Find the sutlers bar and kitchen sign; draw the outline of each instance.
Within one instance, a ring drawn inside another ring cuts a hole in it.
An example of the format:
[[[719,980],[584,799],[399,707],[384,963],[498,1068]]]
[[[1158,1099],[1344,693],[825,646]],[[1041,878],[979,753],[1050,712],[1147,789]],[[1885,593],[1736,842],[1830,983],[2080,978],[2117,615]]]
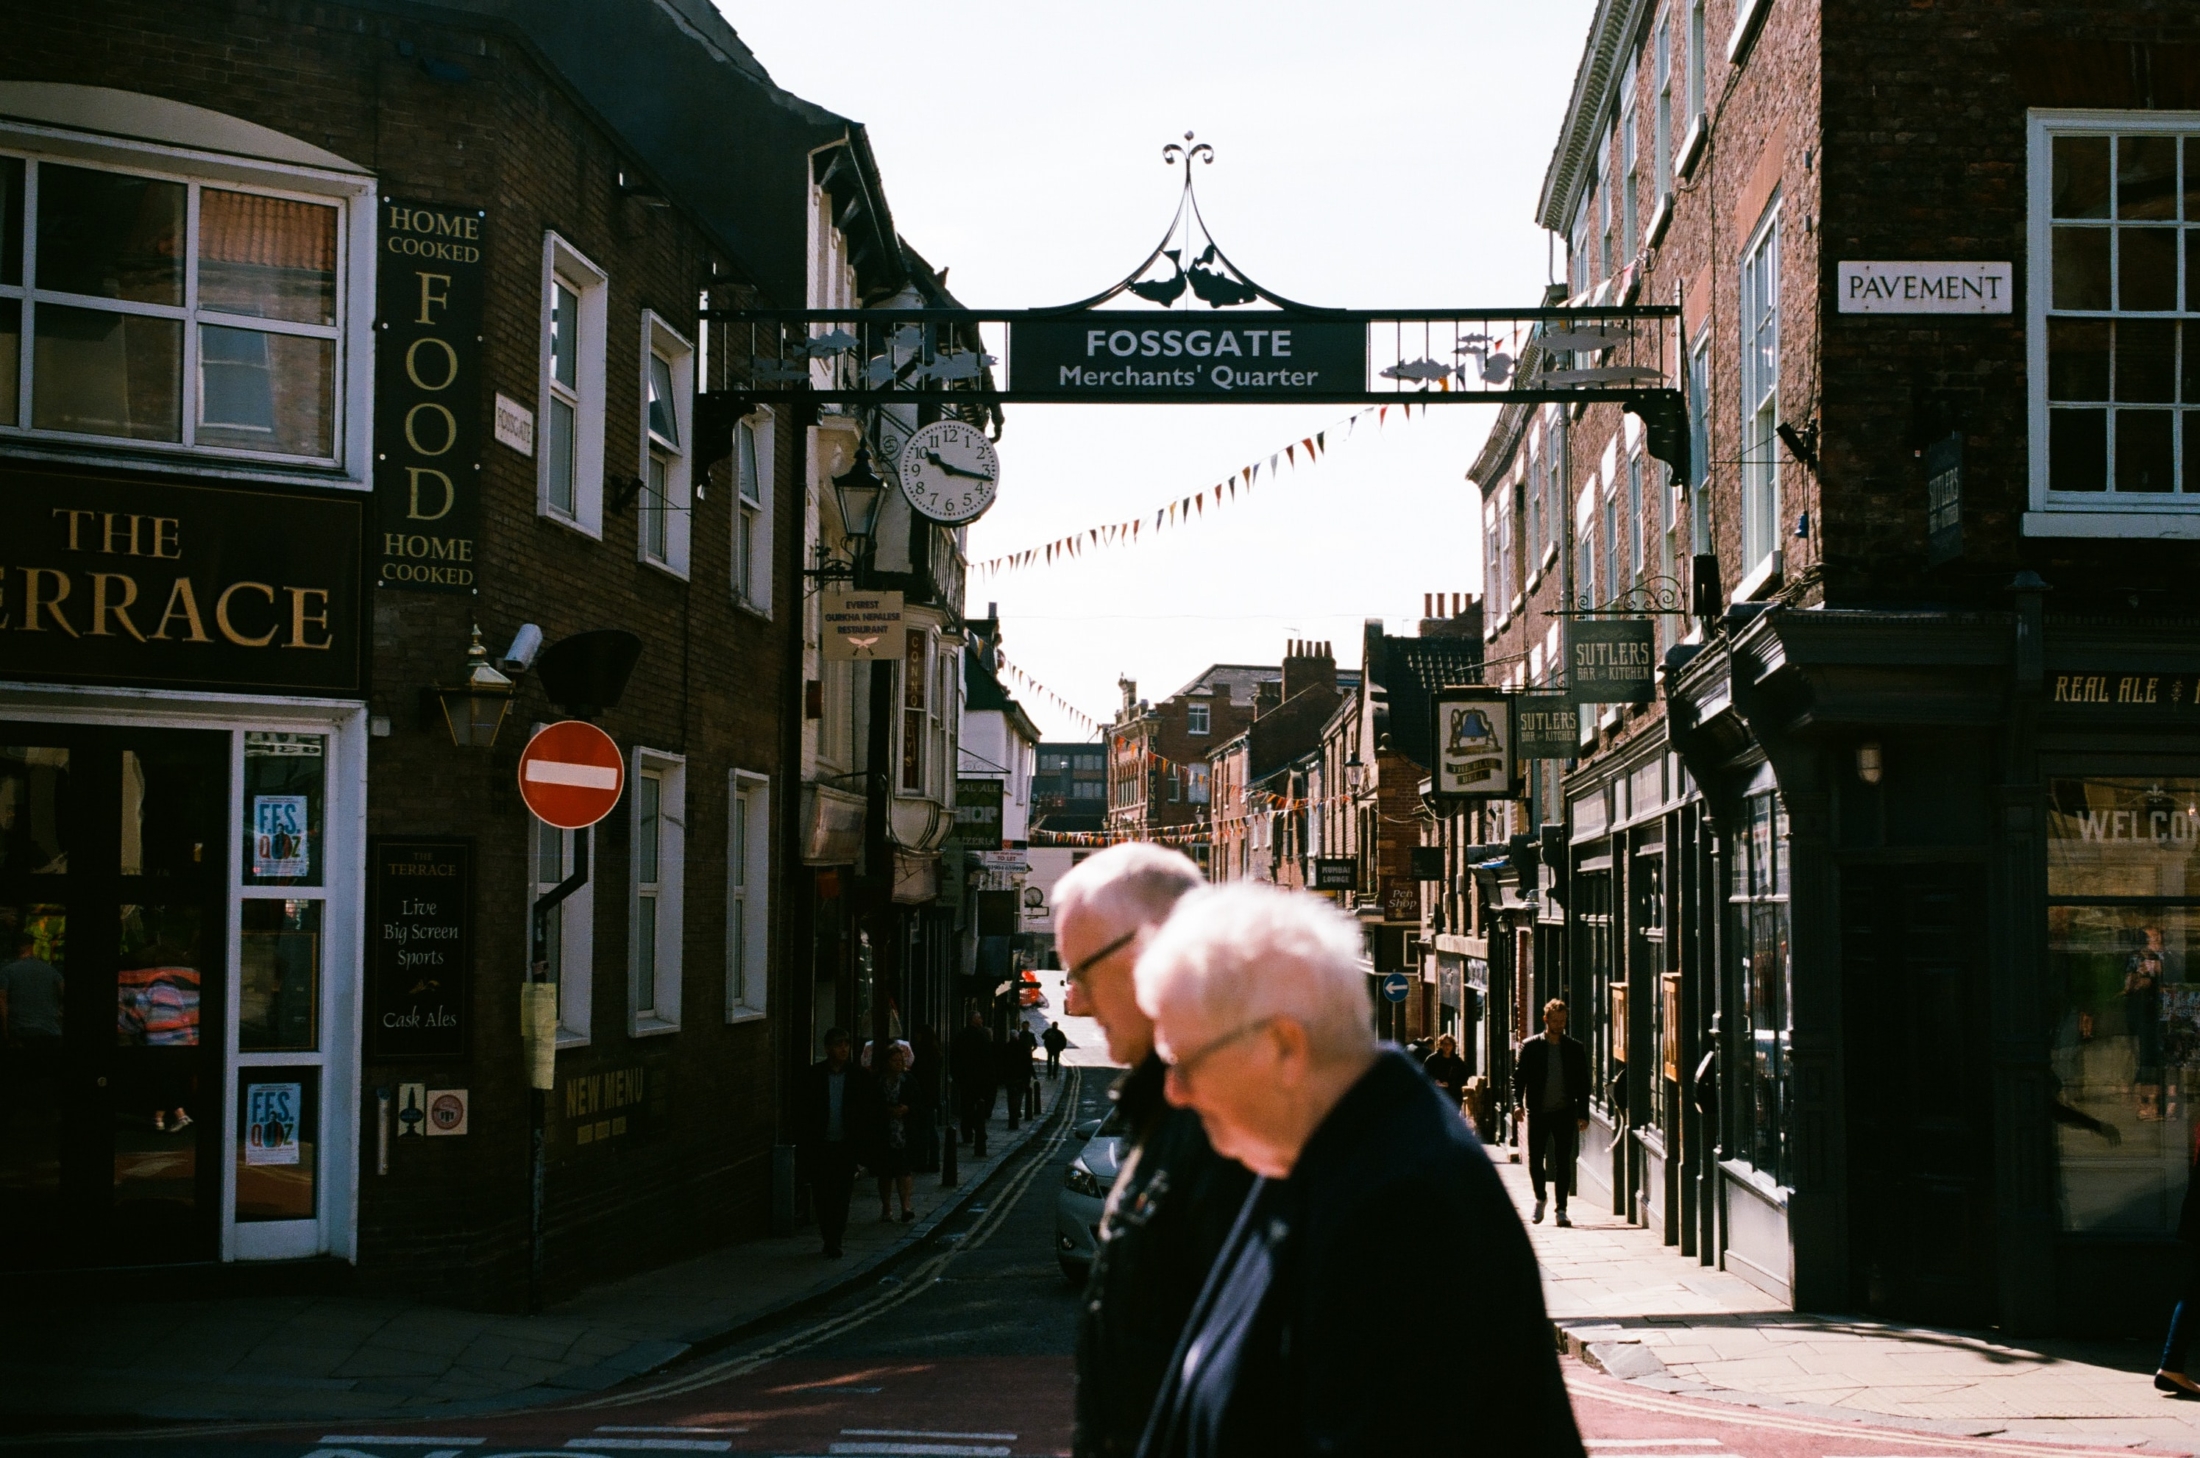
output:
[[[475,586],[475,552],[479,533],[483,398],[484,212],[480,209],[384,200],[380,206],[376,351],[375,491],[378,507],[375,567],[377,585],[426,591],[471,592]]]
[[[1364,322],[1272,313],[1246,313],[1218,319],[1202,314],[1144,310],[1079,312],[1058,318],[1016,319],[1009,328],[1009,384],[1012,391],[1056,394],[1065,398],[1309,398],[1360,392],[1366,388],[1367,328]]]
[[[290,493],[8,468],[0,471],[0,678],[352,695],[363,690],[359,573],[364,500],[351,492]]]

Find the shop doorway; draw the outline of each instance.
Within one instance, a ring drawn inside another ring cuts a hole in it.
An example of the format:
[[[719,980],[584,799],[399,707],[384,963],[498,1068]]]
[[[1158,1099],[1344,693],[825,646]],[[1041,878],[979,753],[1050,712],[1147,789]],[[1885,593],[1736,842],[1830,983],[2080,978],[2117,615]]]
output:
[[[0,721],[0,985],[7,996],[6,1035],[0,1050],[0,1267],[154,1264],[216,1259],[221,1226],[231,758],[229,733]]]
[[[1987,940],[1984,868],[1968,865],[1845,866],[1842,873],[1845,1073],[1849,1112],[1849,1199],[1853,1300],[1871,1313],[1959,1325],[1986,1325],[1992,1321],[1992,1139],[1985,956]]]

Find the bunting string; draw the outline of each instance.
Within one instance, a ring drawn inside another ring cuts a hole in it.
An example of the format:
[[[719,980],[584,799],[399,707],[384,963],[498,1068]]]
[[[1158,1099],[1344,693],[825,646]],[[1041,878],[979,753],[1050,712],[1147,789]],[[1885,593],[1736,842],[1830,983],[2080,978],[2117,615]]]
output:
[[[996,649],[996,660],[1002,669],[1009,673],[1021,687],[1042,698],[1084,730],[1088,738],[1099,738],[1102,726],[1099,721],[1078,709],[1067,700],[1026,673]]]
[[[1378,430],[1386,424],[1388,411],[1395,408],[1410,420],[1416,401],[1366,406],[1245,466],[1214,484],[1154,509],[1149,524],[1144,513],[1123,521],[1084,528],[1044,544],[992,557],[971,565],[971,571],[992,575],[1075,559],[1102,548],[1139,545],[1164,531],[1188,524],[1196,517],[1202,519],[1210,501],[1220,510],[1225,503],[1236,503],[1241,492],[1248,497],[1260,482],[1263,469],[1272,484],[1282,469],[1314,464],[1331,449],[1329,436],[1340,431],[1348,441],[1362,420],[1373,415]]]

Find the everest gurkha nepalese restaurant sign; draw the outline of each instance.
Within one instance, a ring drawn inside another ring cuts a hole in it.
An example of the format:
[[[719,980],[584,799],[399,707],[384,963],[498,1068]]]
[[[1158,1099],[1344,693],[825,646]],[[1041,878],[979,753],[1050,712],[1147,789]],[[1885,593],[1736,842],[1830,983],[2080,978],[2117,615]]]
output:
[[[368,1056],[378,1059],[463,1059],[469,1052],[469,994],[473,957],[473,843],[465,839],[377,837],[370,844],[370,916],[366,1028]]]
[[[353,492],[297,494],[165,482],[154,484],[72,473],[0,470],[0,677],[11,679],[264,690],[353,697],[363,686],[359,595],[363,499]]]
[[[483,311],[485,266],[485,213],[479,209],[384,200],[379,207],[374,490],[377,502],[376,581],[381,586],[425,591],[473,592],[483,446]]]
[[[1012,321],[1009,333],[1010,389],[1080,398],[1291,398],[1360,391],[1366,387],[1367,343],[1365,324],[1270,313],[1234,315],[1220,320],[1192,313],[1123,310]]]

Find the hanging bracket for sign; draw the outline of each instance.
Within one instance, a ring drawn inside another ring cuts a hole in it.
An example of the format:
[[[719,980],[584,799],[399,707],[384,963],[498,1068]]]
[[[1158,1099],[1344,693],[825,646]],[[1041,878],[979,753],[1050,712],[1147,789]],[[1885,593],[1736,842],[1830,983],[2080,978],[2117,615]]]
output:
[[[1671,377],[1680,317],[1678,305],[1613,305],[1596,294],[1538,307],[1351,310],[1304,304],[1257,283],[1223,251],[1204,224],[1193,187],[1193,163],[1212,164],[1213,148],[1187,135],[1163,149],[1163,161],[1184,171],[1177,208],[1159,242],[1139,265],[1111,287],[1067,305],[1042,309],[710,309],[702,317],[728,327],[734,355],[748,355],[744,398],[802,408],[926,404],[974,425],[1017,403],[1201,403],[1448,404],[1619,401],[1651,423],[1649,450],[1681,472],[1687,466],[1680,393]]]

